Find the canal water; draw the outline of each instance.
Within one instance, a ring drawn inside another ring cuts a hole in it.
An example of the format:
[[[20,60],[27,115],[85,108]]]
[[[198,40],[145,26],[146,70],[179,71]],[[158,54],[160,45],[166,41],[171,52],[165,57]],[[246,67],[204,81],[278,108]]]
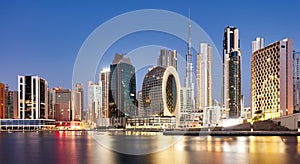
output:
[[[127,132],[100,132],[59,131],[55,132],[15,132],[11,133],[5,132],[0,132],[0,164],[24,163],[37,164],[82,164],[95,163],[99,164],[114,163],[160,163],[169,164],[178,163],[182,164],[191,163],[271,163],[300,163],[300,137],[294,136],[242,136],[238,137],[234,136],[224,136],[220,137],[216,136],[165,136],[161,133]]]

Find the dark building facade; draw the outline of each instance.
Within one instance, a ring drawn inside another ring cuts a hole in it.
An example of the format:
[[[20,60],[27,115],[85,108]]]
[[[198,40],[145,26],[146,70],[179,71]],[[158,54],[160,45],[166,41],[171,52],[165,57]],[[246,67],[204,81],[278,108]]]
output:
[[[241,107],[240,102],[241,104],[241,76],[240,59],[240,55],[238,51],[234,51],[230,53],[229,58],[229,81],[229,118],[235,118],[239,116],[241,111]]]
[[[124,55],[122,55],[116,54],[114,59],[113,64],[110,65],[110,71],[109,94],[109,116],[115,118],[136,116],[137,109],[136,106],[136,84],[135,69],[133,65],[131,63],[129,58],[125,58]]]
[[[222,96],[222,104],[225,109],[229,111],[228,116],[230,118],[236,118],[240,117],[241,103],[241,54],[240,47],[239,32],[238,28],[232,26],[228,26],[224,29],[223,48],[223,73]]]

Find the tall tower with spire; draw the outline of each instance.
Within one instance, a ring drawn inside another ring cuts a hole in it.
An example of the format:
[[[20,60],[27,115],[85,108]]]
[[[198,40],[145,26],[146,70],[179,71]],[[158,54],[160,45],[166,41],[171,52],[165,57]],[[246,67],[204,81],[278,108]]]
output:
[[[188,28],[188,40],[187,45],[186,62],[186,72],[185,87],[187,87],[191,88],[192,86],[193,81],[192,74],[193,70],[192,59],[191,40],[191,28],[190,19],[190,15],[189,13]]]
[[[186,63],[186,70],[185,87],[191,92],[189,92],[190,94],[191,95],[187,96],[191,98],[186,100],[191,102],[188,103],[186,103],[191,105],[191,110],[194,110],[195,108],[195,101],[194,90],[193,73],[193,59],[191,43],[191,28],[190,15],[190,11],[189,11],[188,28],[188,41],[187,46]]]

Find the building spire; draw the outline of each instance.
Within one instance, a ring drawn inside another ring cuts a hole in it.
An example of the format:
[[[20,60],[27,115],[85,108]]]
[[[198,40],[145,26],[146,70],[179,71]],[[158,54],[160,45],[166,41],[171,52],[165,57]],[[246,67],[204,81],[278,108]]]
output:
[[[189,12],[188,25],[188,54],[191,55],[191,30],[190,15],[190,10],[189,8]]]

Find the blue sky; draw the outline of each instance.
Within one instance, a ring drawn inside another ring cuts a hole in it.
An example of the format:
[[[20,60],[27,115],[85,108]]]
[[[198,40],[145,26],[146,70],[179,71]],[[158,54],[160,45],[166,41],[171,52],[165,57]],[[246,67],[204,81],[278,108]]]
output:
[[[118,1],[62,1],[58,0],[46,1],[12,1],[0,0],[0,82],[8,84],[12,90],[17,90],[17,74],[36,74],[46,79],[51,87],[61,86],[65,88],[72,88],[72,75],[73,67],[78,51],[85,40],[93,30],[106,21],[120,14],[135,10],[144,9],[160,9],[172,11],[182,15],[187,16],[189,7],[191,12],[191,19],[204,29],[214,42],[220,54],[222,50],[223,29],[228,25],[232,25],[238,27],[240,31],[240,39],[242,55],[242,90],[246,100],[246,105],[250,105],[250,73],[251,41],[260,36],[264,37],[266,44],[288,37],[294,39],[294,49],[300,52],[300,42],[299,1],[294,0],[288,1],[276,2],[254,0],[250,1],[175,1],[169,0],[161,1],[140,1],[136,0],[126,1],[122,0]],[[108,52],[108,61],[117,52],[122,53],[126,53],[139,46],[150,44],[157,44],[167,46],[173,49],[177,49],[180,54],[185,54],[186,49],[185,44],[171,37],[165,37],[156,42],[157,38],[160,38],[159,34],[155,35],[146,32],[139,35],[125,39],[121,43],[111,47]]]

